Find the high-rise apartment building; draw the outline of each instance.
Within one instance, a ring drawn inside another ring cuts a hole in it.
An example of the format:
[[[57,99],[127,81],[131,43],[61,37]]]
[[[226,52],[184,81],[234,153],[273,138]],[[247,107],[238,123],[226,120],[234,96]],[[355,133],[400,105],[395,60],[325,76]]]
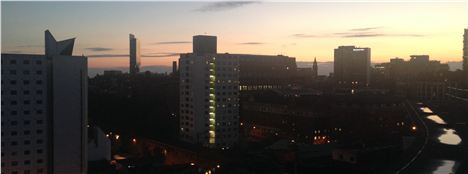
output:
[[[238,140],[239,124],[239,61],[236,56],[226,55],[217,55],[212,43],[216,43],[216,36],[194,36],[194,53],[181,54],[179,61],[180,91],[180,136],[183,141],[199,144],[209,147],[215,148],[231,147],[236,144]],[[210,42],[198,42],[207,40]],[[199,45],[197,44],[209,44],[207,45]]]
[[[339,84],[346,85],[361,86],[365,86],[369,85],[370,76],[370,72],[371,52],[370,48],[358,48],[354,46],[340,46],[334,50],[334,77]]]
[[[129,51],[130,59],[130,66],[129,70],[130,74],[136,74],[140,72],[140,44],[138,39],[132,34],[130,34],[129,37],[130,47]]]
[[[1,154],[1,173],[9,174],[38,173],[58,173],[82,174],[87,173],[87,155],[86,151],[87,139],[87,58],[82,56],[72,56],[74,39],[56,41],[49,31],[45,31],[45,55],[25,54],[2,54],[1,63]]]

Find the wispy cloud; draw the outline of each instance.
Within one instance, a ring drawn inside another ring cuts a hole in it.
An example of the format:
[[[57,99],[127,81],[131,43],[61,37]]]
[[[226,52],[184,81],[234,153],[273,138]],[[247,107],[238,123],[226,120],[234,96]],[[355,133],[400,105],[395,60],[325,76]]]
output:
[[[180,55],[180,53],[149,53],[147,54],[141,56],[143,57],[175,57]]]
[[[376,27],[371,27],[357,28],[350,29],[349,31],[366,31],[379,29],[384,28],[382,26],[378,26]]]
[[[88,48],[84,48],[87,50],[98,52],[106,51],[110,51],[114,49],[110,48],[102,47],[90,47]]]
[[[320,37],[318,35],[314,35],[308,34],[298,33],[300,34],[295,34],[291,35],[294,37],[303,38],[309,38]]]
[[[241,7],[247,5],[258,3],[260,3],[260,1],[224,1],[220,2],[216,2],[210,3],[197,9],[195,9],[195,11],[202,12],[211,12],[228,10]]]
[[[157,45],[164,45],[168,44],[166,45],[175,44],[189,44],[193,42],[187,41],[166,41],[164,42],[157,42],[152,44]]]
[[[301,38],[326,38],[330,37],[347,38],[355,38],[376,37],[423,37],[426,35],[418,34],[396,33],[392,33],[384,32],[377,30],[383,28],[384,27],[366,27],[364,28],[356,28],[350,29],[345,32],[340,32],[328,34],[315,34],[317,35],[309,34],[295,34],[291,35],[294,37]]]
[[[175,57],[180,55],[180,53],[148,53],[146,54],[142,54],[141,57],[150,58],[158,58],[171,57]],[[87,57],[92,58],[127,58],[130,56],[127,54],[95,54],[93,55],[87,55]]]
[[[262,45],[267,43],[259,42],[242,42],[244,43],[239,43],[237,44],[246,45]]]
[[[93,55],[86,55],[87,57],[92,58],[108,58],[113,57],[111,58],[116,57],[129,57],[129,55],[127,54],[95,54]]]
[[[33,48],[44,47],[44,45],[20,45],[15,47],[19,48]]]

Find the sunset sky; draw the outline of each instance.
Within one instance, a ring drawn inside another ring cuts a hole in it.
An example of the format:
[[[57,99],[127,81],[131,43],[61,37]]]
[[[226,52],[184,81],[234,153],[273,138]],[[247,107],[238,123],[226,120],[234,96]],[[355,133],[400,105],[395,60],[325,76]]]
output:
[[[140,40],[142,57],[142,66],[159,65],[170,65],[171,61],[178,59],[178,53],[191,52],[191,40],[193,35],[205,34],[218,36],[218,52],[257,54],[281,54],[295,57],[299,61],[312,61],[316,56],[319,61],[333,61],[333,48],[342,45],[353,45],[372,48],[372,62],[383,62],[395,57],[407,58],[413,54],[429,54],[431,58],[443,61],[460,61],[462,56],[462,43],[463,29],[467,27],[467,1],[443,1],[439,0],[406,2],[394,0],[376,0],[380,2],[349,1],[319,2],[256,2],[252,1],[234,2],[59,2],[1,2],[2,29],[1,34],[2,53],[43,53],[44,37],[44,30],[49,29],[58,40],[76,37],[74,54],[89,56],[89,67],[128,67],[129,33],[133,33]]]

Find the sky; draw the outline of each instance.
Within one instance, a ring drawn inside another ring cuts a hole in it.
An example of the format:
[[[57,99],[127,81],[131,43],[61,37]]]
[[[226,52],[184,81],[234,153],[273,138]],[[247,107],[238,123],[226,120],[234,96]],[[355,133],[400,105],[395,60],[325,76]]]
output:
[[[463,30],[468,26],[467,9],[467,2],[462,0],[449,1],[435,0],[379,0],[373,1],[348,0],[344,1],[280,2],[276,1],[229,1],[213,2],[201,1],[179,2],[5,2],[1,1],[1,53],[22,53],[43,54],[44,44],[44,30],[49,29],[57,40],[61,40],[76,37],[74,54],[88,56],[89,67],[99,68],[128,67],[129,34],[133,32],[140,41],[143,66],[165,65],[170,66],[171,62],[178,59],[178,54],[190,52],[192,48],[191,41],[193,35],[205,34],[218,36],[218,52],[276,55],[281,54],[293,57],[298,61],[311,61],[316,57],[320,62],[333,61],[333,49],[341,45],[352,45],[371,48],[371,58],[373,62],[384,62],[394,57],[408,59],[411,54],[428,54],[432,59],[444,62],[462,60],[462,50]]]

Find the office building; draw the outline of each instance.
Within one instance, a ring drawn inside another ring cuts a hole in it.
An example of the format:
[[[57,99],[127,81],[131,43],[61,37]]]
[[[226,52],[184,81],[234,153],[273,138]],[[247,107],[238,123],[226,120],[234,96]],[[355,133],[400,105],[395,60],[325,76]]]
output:
[[[1,65],[1,127],[2,131],[1,142],[1,173],[9,174],[18,173],[33,173],[82,174],[87,173],[87,155],[86,151],[87,141],[86,127],[87,123],[87,58],[83,56],[72,56],[74,39],[56,41],[49,31],[45,31],[45,55],[27,54],[2,54]]]
[[[130,74],[136,74],[140,72],[140,44],[138,39],[132,34],[130,34],[129,37],[130,47],[129,51],[130,59],[130,66],[129,70]]]
[[[220,56],[216,54],[216,45],[210,45],[216,42],[216,36],[194,36],[194,53],[181,54],[179,61],[180,89],[180,136],[183,141],[194,143],[213,148],[229,148],[236,144],[238,140],[239,124],[239,103],[238,99],[239,91],[239,59],[234,56],[228,55]]]
[[[238,54],[230,54],[226,53],[217,55],[219,56],[236,57],[239,61],[239,71],[240,90],[253,90],[276,89],[291,87],[293,83],[296,76],[297,69],[296,62],[295,58],[282,55],[260,55]]]
[[[353,46],[340,46],[334,50],[334,77],[338,84],[344,85],[361,86],[368,86],[370,78],[370,72],[371,52],[370,48],[360,48]]]
[[[380,68],[385,77],[393,80],[404,81],[413,81],[418,79],[421,80],[442,73],[448,72],[449,68],[448,64],[443,64],[438,61],[434,60],[430,60],[429,55],[411,55],[409,60],[407,62],[402,58],[394,58],[390,59],[390,62],[383,63],[375,65]]]

